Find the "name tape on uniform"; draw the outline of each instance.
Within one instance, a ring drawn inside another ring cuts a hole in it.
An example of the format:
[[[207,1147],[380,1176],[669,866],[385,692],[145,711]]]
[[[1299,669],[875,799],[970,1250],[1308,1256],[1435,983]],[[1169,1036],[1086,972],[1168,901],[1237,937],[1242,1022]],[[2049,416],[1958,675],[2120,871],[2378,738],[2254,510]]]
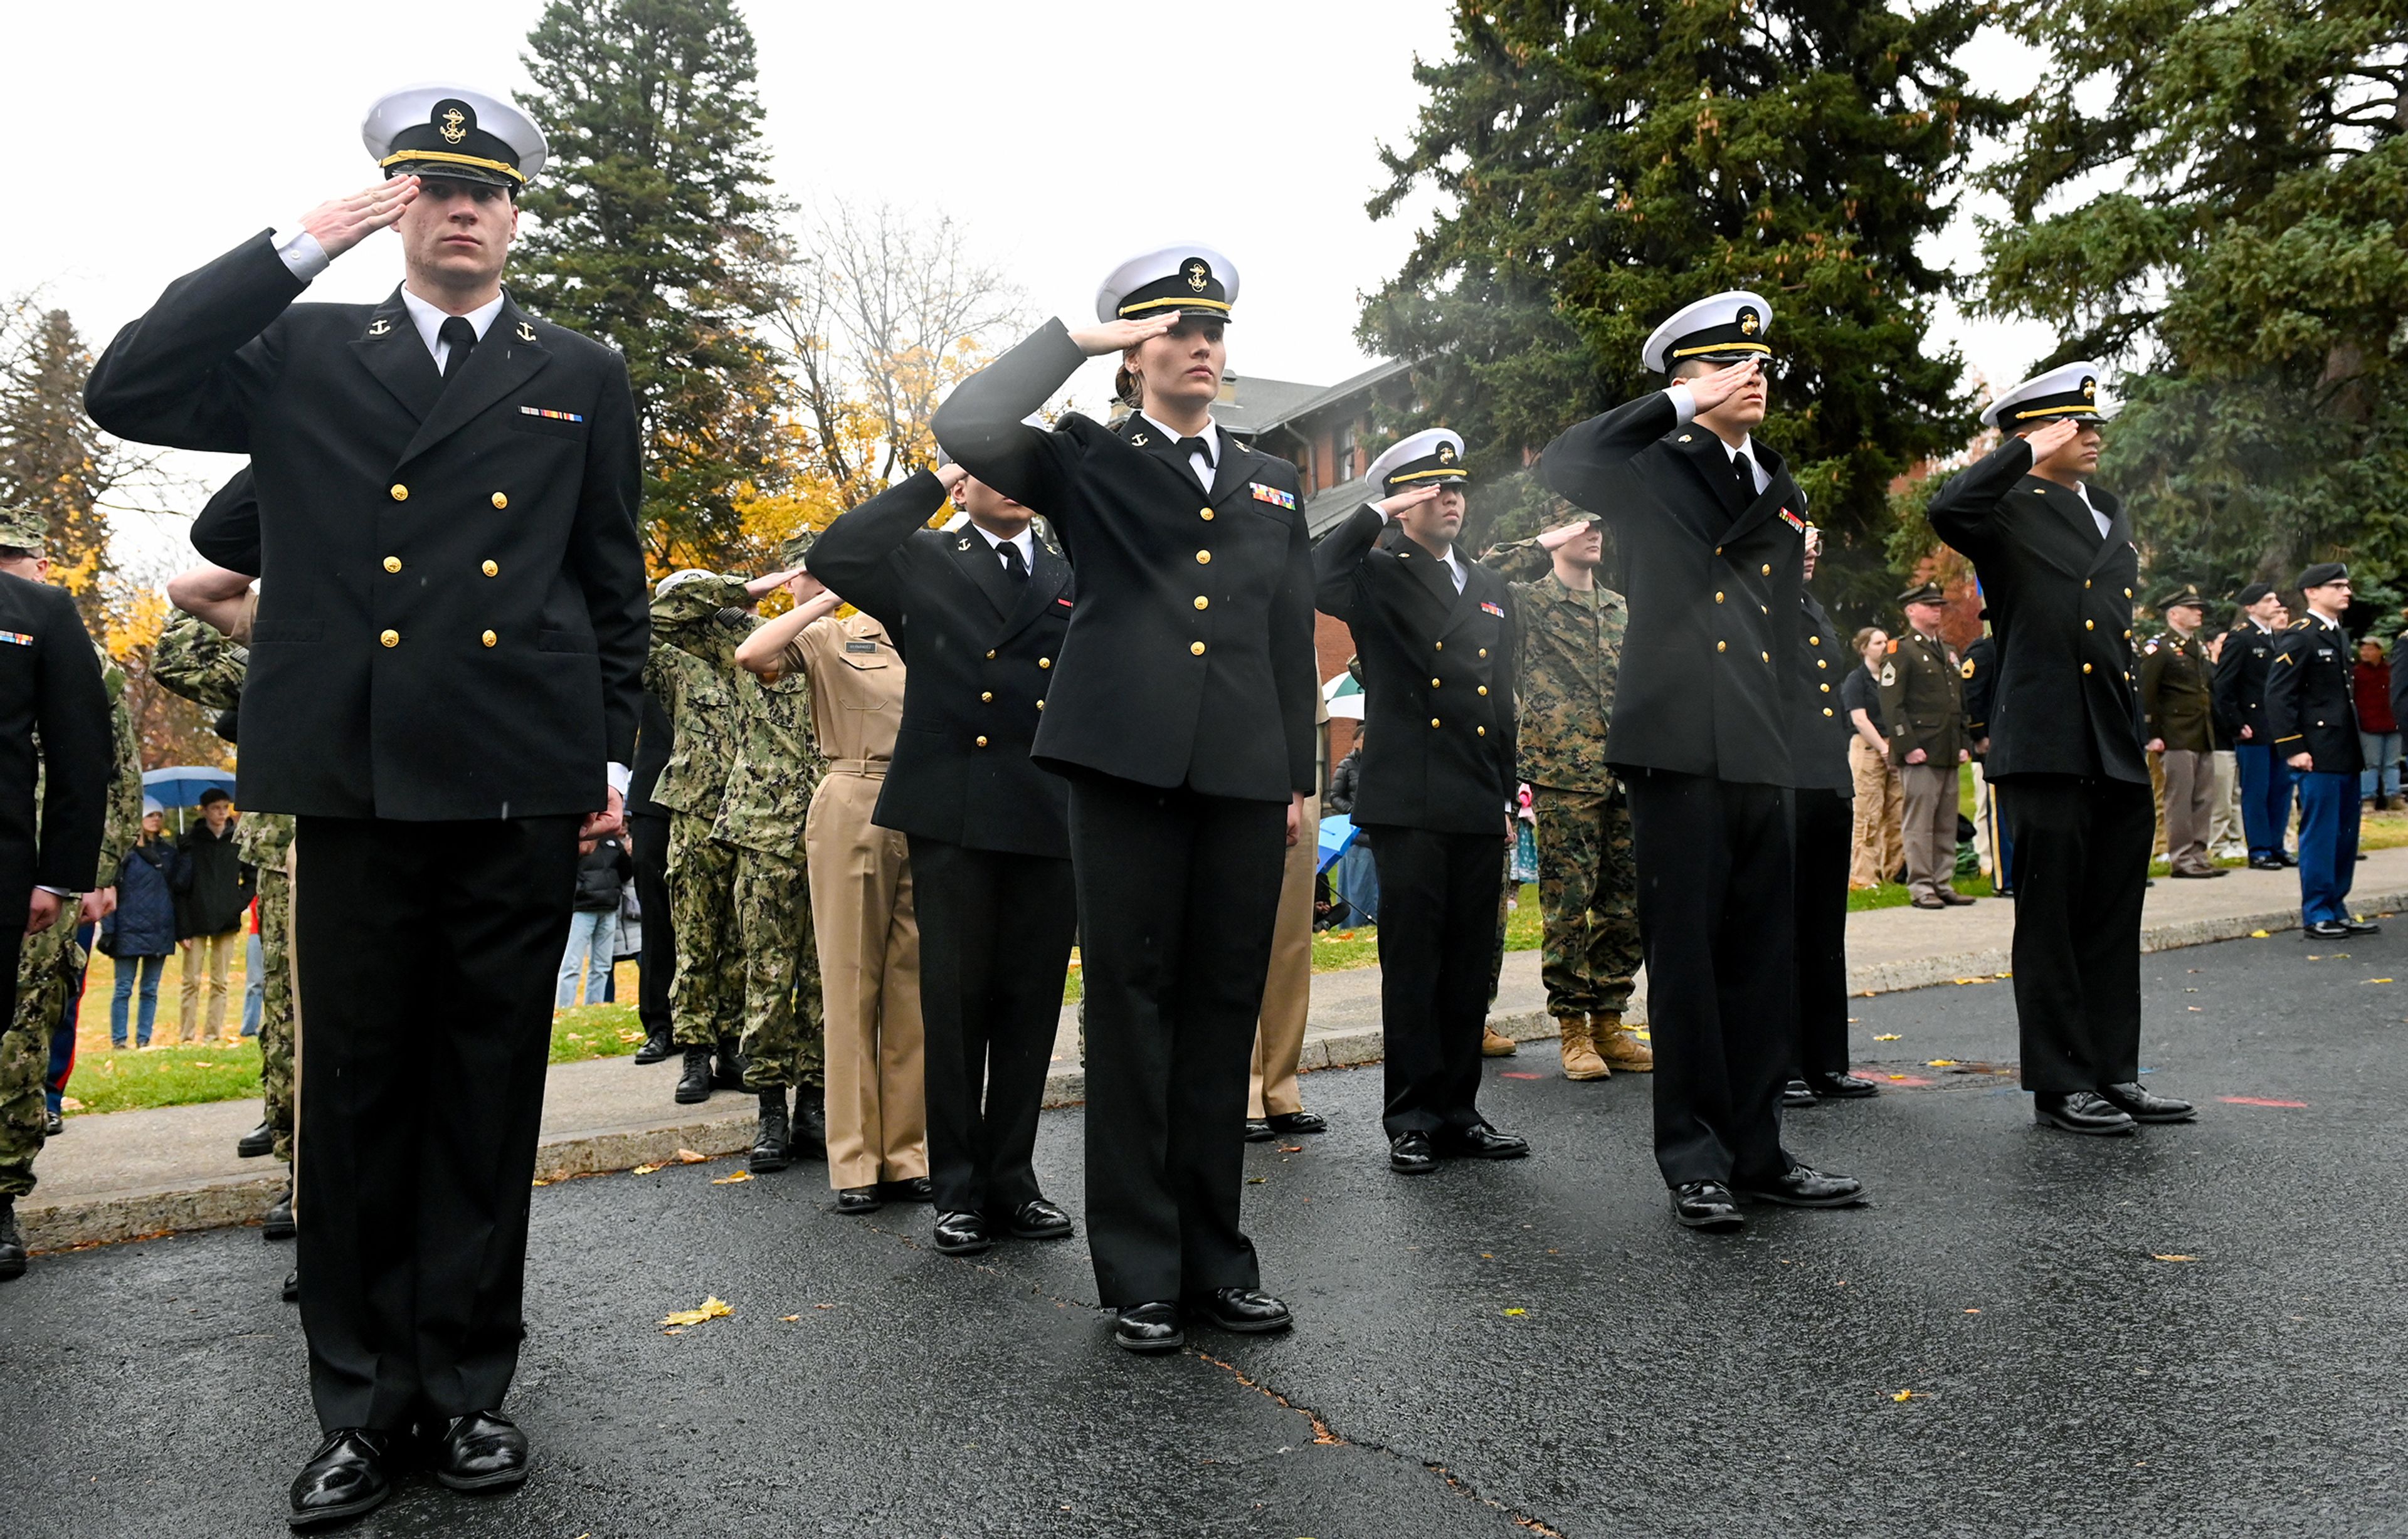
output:
[[[849,640],[844,645],[844,651],[849,654],[873,654],[877,651],[876,642],[869,640]]]
[[[1294,494],[1280,489],[1258,483],[1250,482],[1252,495],[1255,500],[1278,506],[1289,510],[1295,510],[1297,505]]]

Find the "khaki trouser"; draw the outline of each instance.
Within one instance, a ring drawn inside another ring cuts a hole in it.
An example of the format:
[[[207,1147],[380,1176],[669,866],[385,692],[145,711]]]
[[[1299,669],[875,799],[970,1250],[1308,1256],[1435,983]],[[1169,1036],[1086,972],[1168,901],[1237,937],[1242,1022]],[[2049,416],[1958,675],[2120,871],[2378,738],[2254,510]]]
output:
[[[1924,763],[1900,766],[1903,791],[1902,841],[1912,899],[1937,899],[1942,891],[1953,891],[1958,811],[1956,764]]]
[[[1850,877],[1851,888],[1870,890],[1889,878],[1902,864],[1902,783],[1894,767],[1859,736],[1850,743],[1850,761],[1854,783],[1854,834]]]
[[[1971,764],[1973,808],[1974,844],[1979,872],[1995,882],[1998,875],[1994,868],[1995,833],[1994,791],[1987,783],[1983,762],[1977,758]]]
[[[2166,844],[2172,871],[2197,871],[2214,869],[2208,851],[2209,832],[2216,801],[2216,777],[2213,755],[2204,751],[2169,748],[2152,757],[2160,761],[2164,792]]]
[[[824,1005],[826,1146],[830,1185],[838,1190],[928,1176],[919,946],[906,835],[871,822],[885,767],[883,761],[837,760],[812,798],[805,830],[805,849]]]
[[[1302,804],[1297,844],[1286,852],[1280,900],[1254,1050],[1250,1083],[1249,1118],[1293,1114],[1302,1109],[1297,1076],[1310,1005],[1312,966],[1312,904],[1318,860],[1319,797],[1312,796]]]
[[[2213,752],[2216,790],[2212,804],[2209,841],[2211,854],[2228,845],[2240,843],[2243,838],[2243,821],[2240,809],[2237,762],[2234,750],[2228,748]]]
[[[237,928],[215,934],[192,936],[179,943],[181,963],[179,1041],[214,1040],[222,1034],[225,1021],[231,962],[235,944],[243,932]],[[199,1032],[201,990],[204,973],[208,976],[208,992],[205,1033]]]
[[[2155,826],[2152,860],[2166,859],[2168,852],[2167,804],[2166,772],[2160,753],[2145,753],[2151,777],[2153,799],[2155,804]]]

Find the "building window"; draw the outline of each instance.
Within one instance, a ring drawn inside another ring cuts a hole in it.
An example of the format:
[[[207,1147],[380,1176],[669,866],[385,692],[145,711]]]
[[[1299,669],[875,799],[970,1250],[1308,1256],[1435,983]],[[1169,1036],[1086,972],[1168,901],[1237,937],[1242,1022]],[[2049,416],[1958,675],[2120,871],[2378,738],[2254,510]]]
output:
[[[1353,478],[1356,472],[1356,429],[1352,423],[1339,428],[1335,439],[1332,484],[1338,484]]]

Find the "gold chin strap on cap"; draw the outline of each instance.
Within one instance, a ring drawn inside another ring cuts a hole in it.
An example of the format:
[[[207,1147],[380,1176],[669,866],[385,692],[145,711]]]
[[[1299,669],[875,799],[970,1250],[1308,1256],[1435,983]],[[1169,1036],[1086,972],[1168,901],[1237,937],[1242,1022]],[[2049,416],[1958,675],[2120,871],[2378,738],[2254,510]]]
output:
[[[1669,356],[1675,359],[1716,352],[1745,351],[1770,355],[1770,349],[1768,345],[1759,342],[1740,341],[1713,343],[1671,350]]]
[[[2098,416],[2096,407],[2086,404],[2050,406],[2016,412],[2014,420],[2022,420],[2037,418],[2080,414],[2096,420]]]
[[[1229,303],[1197,298],[1183,298],[1169,296],[1121,306],[1117,313],[1123,318],[1129,318],[1141,311],[1167,308],[1214,310],[1226,314],[1232,310]]]
[[[408,150],[391,155],[379,162],[380,167],[390,167],[401,162],[426,162],[474,166],[501,173],[524,185],[528,180],[527,177],[516,167],[496,160],[456,153],[426,150]]]
[[[1439,478],[1468,478],[1468,472],[1459,468],[1441,468],[1397,475],[1384,478],[1391,485],[1408,482]]]

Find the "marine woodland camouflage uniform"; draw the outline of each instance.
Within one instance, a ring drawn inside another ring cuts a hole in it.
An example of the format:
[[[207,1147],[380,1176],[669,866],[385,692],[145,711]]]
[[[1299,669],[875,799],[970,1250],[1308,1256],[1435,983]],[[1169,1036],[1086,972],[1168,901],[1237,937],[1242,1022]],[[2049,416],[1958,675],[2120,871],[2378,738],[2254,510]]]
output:
[[[259,1033],[265,1119],[273,1134],[273,1157],[280,1162],[291,1162],[295,1115],[294,1093],[295,1037],[291,946],[293,902],[289,860],[295,824],[290,814],[244,811],[236,822],[236,842],[238,860],[255,868],[262,975],[262,1010]],[[247,648],[202,620],[180,614],[163,634],[154,652],[151,674],[170,691],[216,712],[236,708],[247,666]]]
[[[31,1192],[36,1183],[33,1165],[46,1140],[48,1113],[45,1086],[52,1032],[64,1019],[72,986],[87,961],[85,950],[77,941],[79,892],[63,895],[58,919],[40,933],[25,938],[20,955],[17,1001],[13,1017],[0,1031],[0,1198],[14,1200]],[[125,701],[126,676],[96,645],[110,703],[115,765],[94,885],[108,886],[141,830],[141,769],[138,742]],[[38,818],[43,795],[38,777],[33,802]]]
[[[752,623],[744,609],[751,600],[739,579],[704,573],[671,580],[651,604],[652,643],[643,675],[643,685],[659,699],[671,722],[672,750],[653,791],[654,800],[671,810],[666,873],[678,954],[672,987],[672,1035],[682,1047],[711,1047],[742,1034],[745,989],[734,905],[737,851],[711,838],[730,771],[738,757],[744,720],[738,692],[745,676],[733,664],[734,650]]]
[[[1653,1052],[1621,1023],[1642,957],[1627,793],[1605,762],[1606,734],[1613,705],[1627,614],[1624,598],[1600,582],[1588,593],[1573,591],[1553,577],[1551,555],[1530,538],[1492,549],[1480,561],[1509,577],[1517,606],[1521,653],[1515,672],[1520,731],[1517,771],[1533,793],[1543,934],[1542,971],[1550,1015],[1557,1021],[1565,1071],[1574,1078],[1604,1078],[1612,1068],[1649,1070]]]

